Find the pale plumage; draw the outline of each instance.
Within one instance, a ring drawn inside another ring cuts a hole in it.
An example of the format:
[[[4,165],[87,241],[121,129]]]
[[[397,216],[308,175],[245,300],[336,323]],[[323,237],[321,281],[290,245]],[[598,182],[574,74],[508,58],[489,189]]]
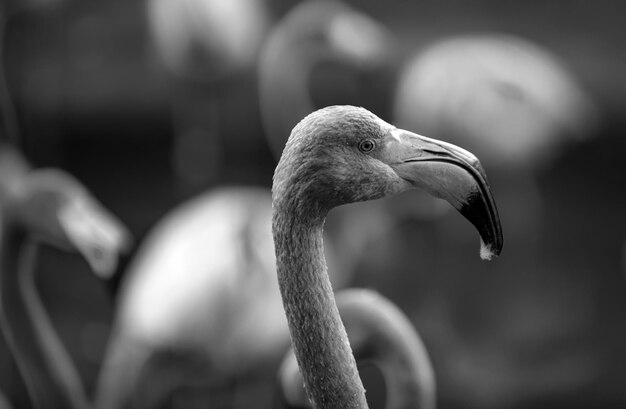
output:
[[[198,188],[221,181],[226,151],[222,123],[226,120],[222,108],[228,101],[228,95],[236,83],[246,80],[254,70],[259,50],[270,24],[270,17],[265,0],[147,0],[146,12],[151,44],[156,56],[155,65],[164,71],[169,88],[174,136],[172,155],[173,170],[184,187]]]
[[[325,0],[307,0],[294,7],[271,31],[261,50],[258,68],[260,108],[266,138],[275,158],[279,158],[290,133],[299,120],[316,109],[311,94],[310,82],[312,71],[323,62],[338,62],[362,70],[370,69],[386,63],[394,48],[391,33],[378,22],[341,1]]]
[[[500,33],[480,33],[454,36],[437,41],[420,50],[403,66],[396,90],[393,117],[398,125],[465,146],[480,156],[484,166],[495,173],[494,185],[500,189],[502,203],[507,203],[502,215],[510,241],[520,242],[515,248],[528,248],[528,237],[536,237],[539,233],[543,207],[543,198],[537,180],[539,174],[552,164],[567,145],[583,140],[594,134],[598,123],[598,111],[593,101],[564,61],[548,49],[522,37]],[[528,258],[535,258],[535,254],[524,254]]]
[[[150,373],[140,373],[148,360],[174,351],[194,356],[199,366],[204,366],[210,379],[235,379],[279,359],[288,343],[288,332],[280,300],[275,273],[275,260],[270,228],[271,210],[271,197],[268,189],[238,186],[214,189],[191,200],[174,209],[155,226],[142,244],[126,273],[127,278],[121,289],[112,331],[99,382],[97,398],[99,408],[120,407],[133,398],[135,387],[142,377],[150,378]],[[176,381],[171,375],[171,383],[189,383],[189,379]]]
[[[521,37],[495,33],[487,33],[446,38],[427,46],[406,63],[397,86],[397,95],[394,108],[394,119],[400,125],[445,138],[455,143],[462,143],[479,153],[487,166],[541,168],[552,160],[568,137],[582,139],[590,136],[597,119],[594,104],[562,60],[548,50]]]
[[[151,37],[156,51],[165,68],[177,77],[205,81],[224,76],[253,65],[266,32],[270,21],[265,2],[254,0],[148,0],[147,5],[147,14]]]

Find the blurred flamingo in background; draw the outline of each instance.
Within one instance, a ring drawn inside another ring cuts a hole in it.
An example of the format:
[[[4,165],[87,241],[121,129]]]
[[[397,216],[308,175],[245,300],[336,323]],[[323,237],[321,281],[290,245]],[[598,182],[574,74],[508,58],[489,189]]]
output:
[[[245,0],[228,1],[224,0],[184,0],[180,1],[162,0],[147,0],[147,13],[152,37],[155,43],[155,49],[166,69],[176,76],[189,79],[195,79],[200,82],[219,78],[255,64],[257,54],[269,22],[269,17],[264,2]]]
[[[259,57],[258,74],[260,105],[262,120],[266,138],[276,159],[278,159],[293,127],[303,117],[316,109],[312,94],[314,90],[311,81],[314,70],[325,63],[335,62],[362,72],[378,69],[389,63],[394,53],[393,35],[381,24],[365,14],[340,1],[326,0],[308,0],[297,5],[286,14],[273,28],[263,46]],[[338,95],[331,104],[346,103],[346,98],[354,98],[356,95]],[[319,86],[323,87],[326,92],[342,84],[319,82]]]
[[[395,304],[383,296],[371,290],[352,288],[337,292],[335,296],[338,309],[346,329],[353,353],[359,366],[372,364],[380,368],[384,379],[386,401],[385,409],[434,409],[436,397],[435,376],[427,351],[419,335],[408,318]],[[289,407],[300,408],[311,408],[312,406],[306,395],[302,378],[292,348],[285,357],[279,371],[279,379],[282,396]]]
[[[96,400],[98,408],[116,408],[131,404],[141,397],[142,407],[168,399],[186,385],[226,386],[235,380],[262,370],[280,358],[288,346],[288,334],[277,286],[273,246],[270,229],[271,200],[269,192],[263,188],[224,187],[211,190],[175,208],[154,227],[142,244],[128,269],[120,293],[113,326],[99,380]],[[159,359],[173,354],[166,371],[157,371]],[[162,376],[160,388],[141,389],[141,383],[154,383],[160,372]]]
[[[2,320],[2,330],[26,385],[35,408],[88,408],[86,395],[77,372],[54,330],[35,289],[35,271],[36,251],[38,244],[47,244],[61,249],[77,251],[87,260],[96,274],[105,277],[115,271],[119,254],[129,245],[129,236],[125,227],[93,198],[79,182],[60,170],[50,169],[28,170],[19,173],[12,164],[0,159],[0,209],[2,216],[2,245],[0,249],[0,316]]]
[[[462,145],[476,152],[488,170],[493,168],[493,183],[502,193],[503,222],[507,229],[509,240],[524,239],[536,233],[542,205],[536,177],[554,161],[567,143],[583,140],[593,135],[597,121],[597,112],[593,102],[562,60],[548,50],[525,39],[511,35],[488,33],[446,38],[435,42],[419,52],[404,65],[398,82],[394,110],[394,120],[399,125]]]
[[[172,91],[171,97],[174,135],[172,159],[175,172],[183,183],[193,187],[219,182],[224,153],[220,125],[221,119],[220,106],[231,81],[238,80],[242,71],[254,69],[259,49],[269,27],[270,18],[265,1],[251,0],[147,0],[147,15],[152,42],[159,62],[168,76]]]
[[[36,250],[41,244],[81,254],[96,274],[107,279],[116,269],[119,256],[128,249],[131,239],[128,229],[92,196],[81,183],[65,172],[57,169],[33,169],[19,149],[22,145],[17,116],[5,73],[5,39],[7,27],[15,16],[24,11],[45,9],[60,3],[55,1],[29,1],[23,2],[4,2],[0,7],[0,120],[2,131],[0,138],[0,208],[2,241],[0,245],[0,318],[2,331],[28,392],[31,403],[35,408],[88,408],[87,396],[78,373],[54,328],[38,295],[35,284]],[[0,408],[11,408],[8,399],[0,395]]]
[[[467,147],[478,155],[490,175],[490,181],[499,198],[503,225],[507,233],[507,255],[492,265],[495,275],[466,277],[457,273],[466,266],[452,259],[439,260],[440,273],[430,284],[436,288],[411,315],[435,347],[431,352],[439,361],[442,377],[441,386],[446,396],[466,403],[468,394],[473,394],[474,407],[502,407],[529,397],[575,389],[594,378],[599,364],[587,348],[569,340],[582,338],[593,323],[592,303],[586,290],[560,278],[558,268],[541,264],[540,253],[548,251],[543,234],[546,206],[540,184],[542,174],[549,169],[566,147],[594,136],[599,119],[597,107],[565,63],[550,51],[521,37],[503,34],[486,33],[445,38],[425,47],[406,63],[399,81],[394,108],[394,118],[398,125]],[[436,225],[444,246],[460,249],[468,245],[470,238],[460,226],[447,219]],[[569,349],[566,353],[562,347],[568,340]],[[485,295],[476,300],[476,291]]]

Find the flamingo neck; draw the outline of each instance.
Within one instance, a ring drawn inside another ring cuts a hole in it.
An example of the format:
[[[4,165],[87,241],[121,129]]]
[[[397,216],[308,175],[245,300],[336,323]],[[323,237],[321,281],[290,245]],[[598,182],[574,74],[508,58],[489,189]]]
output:
[[[295,355],[302,373],[307,392],[315,408],[337,409],[342,408],[367,408],[364,390],[350,346],[346,332],[339,315],[328,275],[324,256],[322,234],[325,217],[314,211],[304,213],[279,202],[274,202],[273,231],[277,261],[277,270],[279,285],[288,322]]]
[[[411,323],[397,307],[383,298],[374,294],[368,294],[367,290],[346,290],[337,295],[337,301],[342,318],[347,327],[356,359],[360,361],[373,361],[383,373],[387,390],[387,399],[385,407],[389,409],[414,408],[425,409],[435,409],[435,385],[433,369],[426,349]]]
[[[428,361],[428,357],[423,353],[424,349],[422,345],[421,350],[415,350],[414,347],[407,348],[407,339],[400,339],[391,341],[400,345],[389,348],[397,348],[394,352],[390,353],[381,352],[379,366],[383,374],[387,390],[387,408],[408,408],[435,409],[435,394],[434,377],[430,363],[424,364]]]
[[[0,326],[22,376],[35,408],[86,408],[88,404],[79,376],[54,329],[36,292],[34,277],[34,264],[36,256],[36,246],[27,236],[27,232],[20,227],[7,222],[7,217],[3,219],[1,233],[2,245],[0,251]]]

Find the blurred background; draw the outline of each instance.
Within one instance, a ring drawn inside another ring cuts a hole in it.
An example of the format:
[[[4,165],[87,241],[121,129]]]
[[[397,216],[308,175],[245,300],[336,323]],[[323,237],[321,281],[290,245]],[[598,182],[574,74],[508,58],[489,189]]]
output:
[[[505,244],[501,258],[487,264],[478,258],[478,240],[471,226],[441,203],[417,196],[417,208],[362,249],[348,285],[373,287],[397,303],[413,321],[431,354],[438,385],[440,408],[626,407],[626,275],[626,55],[625,3],[617,0],[581,1],[345,1],[384,27],[386,45],[376,64],[348,64],[340,59],[310,65],[304,85],[314,107],[343,103],[365,106],[384,119],[405,128],[466,147],[482,160],[502,216]],[[269,188],[276,161],[263,111],[272,99],[260,96],[259,64],[271,31],[298,2],[278,0],[249,1],[246,10],[260,12],[258,21],[223,6],[226,18],[199,11],[184,14],[165,0],[33,0],[4,3],[4,69],[19,135],[17,144],[35,167],[60,167],[72,173],[130,228],[138,244],[161,217],[179,203],[219,185],[250,185]],[[87,264],[77,256],[45,248],[38,257],[37,287],[90,395],[94,390],[113,318],[118,287],[133,253],[124,258],[116,279],[104,284],[89,273]],[[29,407],[26,392],[6,345],[0,340],[0,387],[16,407]],[[245,379],[248,407],[270,407],[274,402],[270,370],[261,378]],[[220,34],[221,26],[242,18],[249,33]],[[232,395],[209,407],[240,407]],[[288,111],[291,100],[287,88],[282,105],[269,118]],[[406,73],[412,61],[422,64],[415,74]],[[193,27],[203,34],[183,32]],[[185,21],[191,13],[198,21]]]

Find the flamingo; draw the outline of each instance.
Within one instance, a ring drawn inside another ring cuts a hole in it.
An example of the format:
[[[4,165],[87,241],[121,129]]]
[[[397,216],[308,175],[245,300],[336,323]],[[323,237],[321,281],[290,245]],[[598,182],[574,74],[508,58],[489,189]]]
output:
[[[0,139],[0,236],[0,328],[13,355],[35,408],[84,408],[88,406],[85,392],[79,379],[78,374],[54,329],[35,290],[34,275],[36,248],[41,243],[81,253],[97,275],[106,278],[113,273],[117,265],[118,254],[128,249],[131,239],[127,228],[111,214],[71,175],[56,169],[44,169],[34,170],[17,147],[21,142],[18,122],[6,79],[4,55],[6,30],[13,17],[21,12],[55,6],[57,2],[44,0],[13,4],[14,2],[3,3],[0,9],[0,112],[2,127]],[[10,400],[0,393],[0,408],[11,408]]]
[[[585,312],[585,292],[567,280],[568,292],[559,291],[563,284],[546,285],[544,256],[550,253],[546,246],[546,193],[543,180],[567,147],[592,138],[600,119],[596,104],[566,62],[550,49],[527,38],[498,32],[484,32],[444,37],[426,46],[408,58],[398,81],[393,118],[396,125],[462,145],[476,154],[492,177],[492,186],[498,193],[502,222],[507,231],[508,256],[490,268],[498,272],[497,277],[457,275],[462,264],[452,258],[439,260],[439,272],[429,284],[438,290],[423,298],[411,314],[438,347],[430,352],[439,359],[441,375],[440,388],[448,398],[464,401],[468,391],[473,391],[478,407],[501,407],[512,401],[545,392],[544,379],[550,379],[551,394],[576,389],[591,379],[596,370],[594,360],[577,350],[566,358],[560,355],[546,356],[544,350],[580,337],[593,322],[588,313],[571,313],[575,307]],[[434,228],[443,241],[438,250],[444,254],[454,249],[466,248],[473,237],[450,217],[440,217]],[[486,286],[493,288],[478,299],[473,296]],[[521,355],[529,356],[521,362],[517,358]]]
[[[308,115],[293,129],[274,174],[272,192],[272,226],[276,255],[278,280],[294,351],[309,398],[315,408],[367,408],[364,391],[346,333],[337,309],[324,258],[322,232],[326,214],[335,207],[353,202],[376,199],[397,194],[413,188],[420,188],[447,201],[473,223],[481,237],[481,258],[490,259],[501,252],[503,241],[497,210],[482,167],[474,155],[456,146],[396,128],[364,109],[350,106],[330,106]]]
[[[528,242],[527,235],[537,235],[542,206],[542,200],[536,177],[552,163],[566,144],[583,140],[593,134],[598,120],[597,110],[593,102],[563,61],[547,49],[522,37],[499,33],[477,33],[444,38],[429,45],[412,56],[402,68],[398,82],[393,111],[394,122],[401,126],[464,145],[481,157],[486,169],[493,169],[497,179],[493,183],[505,190],[501,196],[508,202],[502,221],[508,226],[509,240]]]
[[[77,373],[53,328],[35,289],[34,278],[34,264],[37,247],[42,244],[51,245],[60,249],[77,251],[84,257],[97,275],[107,277],[115,270],[119,253],[125,250],[129,242],[129,235],[125,227],[112,215],[75,179],[65,172],[55,169],[43,169],[29,170],[24,161],[19,169],[11,162],[3,160],[5,156],[0,156],[0,206],[2,243],[0,247],[0,314],[2,331],[13,354],[34,406],[38,408],[85,408],[89,406],[87,398]],[[19,158],[13,154],[9,158]]]
[[[171,103],[175,140],[172,160],[175,172],[182,182],[194,187],[219,180],[223,151],[220,123],[223,118],[220,114],[220,106],[224,98],[224,89],[233,78],[240,81],[242,72],[253,70],[261,44],[269,28],[270,18],[265,1],[251,0],[146,0],[146,10],[150,36],[158,66],[163,70],[171,84],[172,96]]]
[[[372,290],[352,288],[340,291],[335,294],[336,303],[347,333],[357,363],[372,362],[380,367],[385,379],[387,401],[386,408],[434,409],[436,396],[434,372],[427,351],[413,325],[400,309],[392,302],[380,294]],[[284,358],[279,374],[279,379],[282,395],[289,407],[311,407],[303,387],[303,382],[292,349]]]
[[[342,2],[330,0],[308,0],[299,4],[289,11],[270,33],[261,50],[258,66],[259,96],[262,123],[267,141],[276,159],[280,157],[283,148],[291,130],[301,118],[316,109],[309,88],[312,71],[323,62],[335,61],[364,70],[378,67],[389,61],[394,46],[391,33],[372,18]]]
[[[268,12],[263,2],[251,0],[184,0],[180,1],[162,0],[148,0],[146,4],[151,37],[160,61],[169,72],[182,78],[195,79],[201,82],[212,78],[228,75],[235,71],[244,69],[254,63],[269,22]]]
[[[174,209],[155,225],[138,250],[125,275],[126,279],[120,291],[113,325],[97,387],[96,400],[98,409],[121,407],[132,400],[141,379],[153,374],[145,372],[146,364],[173,351],[193,357],[199,366],[204,366],[210,369],[208,384],[242,376],[280,358],[288,345],[288,331],[279,297],[270,227],[271,217],[271,195],[266,188],[233,186],[212,189],[182,204]],[[151,399],[157,401],[170,394],[178,385],[171,374],[182,366],[171,365],[168,370],[170,382]],[[189,383],[189,379],[181,378],[180,382]]]

